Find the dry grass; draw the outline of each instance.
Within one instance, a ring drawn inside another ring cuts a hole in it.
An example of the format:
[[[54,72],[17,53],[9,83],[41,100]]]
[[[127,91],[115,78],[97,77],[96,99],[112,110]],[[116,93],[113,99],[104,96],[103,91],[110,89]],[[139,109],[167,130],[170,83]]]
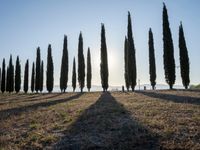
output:
[[[87,93],[82,94],[76,93],[68,93],[62,94],[58,93],[48,94],[0,94],[0,149],[89,149],[200,149],[200,92],[196,91],[169,91],[147,91],[131,93],[123,93],[119,92],[107,93],[102,94],[101,92]]]

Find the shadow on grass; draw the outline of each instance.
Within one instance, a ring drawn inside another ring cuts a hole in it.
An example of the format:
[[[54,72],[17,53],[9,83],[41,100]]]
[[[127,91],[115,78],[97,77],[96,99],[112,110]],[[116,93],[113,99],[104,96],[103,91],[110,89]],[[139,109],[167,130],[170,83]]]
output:
[[[55,94],[49,93],[51,94],[47,93],[35,93],[27,94],[23,94],[19,93],[21,94],[12,95],[6,99],[4,99],[0,101],[0,105],[3,105],[9,103],[14,103],[25,102],[29,102],[38,101],[44,99],[51,99],[59,96],[63,94],[64,93],[53,93]]]
[[[10,117],[10,116],[17,115],[21,114],[21,113],[29,111],[33,111],[41,107],[46,107],[54,105],[61,103],[67,102],[71,100],[79,98],[82,94],[83,95],[82,93],[78,93],[78,94],[71,96],[67,98],[55,100],[44,102],[38,103],[31,105],[24,106],[20,107],[14,108],[3,110],[0,111],[0,121],[2,121]]]
[[[63,133],[64,135],[54,146],[53,144],[53,149],[65,149],[69,150],[90,149],[122,149],[126,150],[127,149],[145,149],[152,150],[159,149],[159,144],[157,135],[154,134],[138,122],[133,118],[131,116],[129,112],[124,108],[122,104],[118,103],[114,97],[109,93],[103,93],[99,99],[96,102],[83,112],[83,114]]]
[[[137,91],[137,93],[140,93],[146,96],[154,98],[158,98],[164,100],[171,101],[177,103],[182,103],[191,104],[200,105],[200,98],[198,98],[187,96],[181,96],[169,94],[160,93],[156,93],[156,90],[155,92],[153,91],[154,92],[150,91]]]

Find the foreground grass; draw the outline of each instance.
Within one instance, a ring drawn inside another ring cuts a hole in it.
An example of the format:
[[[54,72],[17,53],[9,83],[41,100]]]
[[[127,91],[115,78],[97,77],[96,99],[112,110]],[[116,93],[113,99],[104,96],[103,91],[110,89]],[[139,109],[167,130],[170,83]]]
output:
[[[200,92],[196,91],[142,91],[144,92],[126,93],[115,92],[111,93],[103,93],[99,92],[79,94],[80,93],[68,93],[62,94],[58,93],[48,94],[14,94],[10,95],[6,94],[0,94],[0,149],[88,149],[200,149]]]

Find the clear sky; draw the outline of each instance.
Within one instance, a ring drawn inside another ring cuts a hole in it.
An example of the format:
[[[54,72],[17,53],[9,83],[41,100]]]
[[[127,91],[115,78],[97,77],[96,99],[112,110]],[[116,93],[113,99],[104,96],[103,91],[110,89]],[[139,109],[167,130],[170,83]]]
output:
[[[46,67],[47,48],[48,44],[52,44],[52,49],[54,65],[54,71],[55,85],[59,84],[62,50],[64,34],[68,35],[69,67],[69,83],[71,86],[71,77],[73,58],[75,56],[77,61],[78,41],[79,32],[82,30],[84,46],[84,54],[86,60],[87,48],[90,47],[92,60],[92,85],[101,85],[99,69],[100,71],[100,39],[101,23],[105,23],[109,68],[109,85],[124,85],[124,38],[127,32],[127,15],[129,10],[131,14],[134,40],[136,49],[137,75],[137,79],[140,79],[141,84],[149,83],[148,42],[148,31],[150,26],[153,30],[154,38],[157,73],[157,83],[165,83],[163,65],[162,19],[163,0],[75,0],[0,0],[0,63],[5,57],[7,66],[11,53],[15,64],[17,54],[21,60],[23,70],[26,59],[29,59],[31,72],[32,63],[36,58],[36,48],[40,45],[42,58]],[[195,84],[200,83],[200,71],[199,67],[200,61],[200,36],[200,20],[199,16],[200,12],[200,0],[165,0],[168,11],[174,46],[176,66],[179,66],[178,31],[180,21],[182,21],[190,59],[191,76],[191,84]],[[181,86],[180,68],[176,69],[176,84]],[[24,70],[21,71],[23,76]]]

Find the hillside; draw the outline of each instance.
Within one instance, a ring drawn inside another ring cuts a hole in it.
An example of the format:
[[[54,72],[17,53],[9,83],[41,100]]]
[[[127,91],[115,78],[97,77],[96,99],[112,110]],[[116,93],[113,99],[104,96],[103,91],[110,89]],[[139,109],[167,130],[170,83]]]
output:
[[[159,91],[138,91],[134,93],[123,93],[119,92],[103,93],[99,92],[85,93],[67,93],[63,94],[59,93],[45,94],[0,94],[0,149],[88,149],[176,149],[198,149],[200,146],[200,91],[183,91],[185,90],[175,91],[161,90]]]

